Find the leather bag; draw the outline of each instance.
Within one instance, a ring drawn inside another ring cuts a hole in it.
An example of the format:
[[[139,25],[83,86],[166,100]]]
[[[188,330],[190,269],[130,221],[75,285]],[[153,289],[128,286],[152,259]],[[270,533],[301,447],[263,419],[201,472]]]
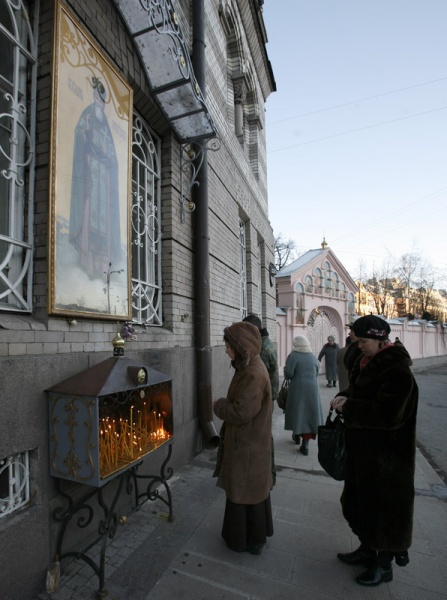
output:
[[[288,391],[288,384],[289,384],[288,380],[284,379],[277,398],[277,403],[280,409],[284,410],[285,411],[287,399]]]
[[[332,418],[333,408],[331,407],[325,424],[318,427],[318,461],[325,471],[334,479],[341,482],[345,477],[346,451],[344,433],[344,423],[341,413],[336,413],[335,418]]]

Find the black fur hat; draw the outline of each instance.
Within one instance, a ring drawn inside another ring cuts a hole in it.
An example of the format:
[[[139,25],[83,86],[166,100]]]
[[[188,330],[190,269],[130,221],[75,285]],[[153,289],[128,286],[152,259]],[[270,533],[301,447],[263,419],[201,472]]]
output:
[[[386,340],[391,330],[389,324],[383,319],[379,317],[371,315],[367,315],[359,318],[355,321],[352,327],[354,333],[357,338],[365,338],[381,340]]]

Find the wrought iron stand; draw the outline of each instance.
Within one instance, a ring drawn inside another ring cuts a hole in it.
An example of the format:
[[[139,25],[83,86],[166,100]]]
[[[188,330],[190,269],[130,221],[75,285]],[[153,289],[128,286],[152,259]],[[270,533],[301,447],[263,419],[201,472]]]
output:
[[[110,482],[99,488],[89,488],[89,491],[76,500],[68,493],[61,490],[61,479],[57,478],[57,488],[60,494],[67,502],[67,508],[59,507],[53,511],[53,518],[57,521],[62,523],[58,536],[56,554],[59,561],[70,557],[84,560],[93,570],[99,579],[99,588],[95,598],[99,600],[105,599],[107,592],[104,586],[104,577],[107,541],[114,538],[119,523],[124,523],[125,519],[119,518],[115,510],[119,498],[124,487],[129,495],[133,494],[133,507],[129,514],[133,513],[148,501],[154,501],[158,499],[164,502],[169,508],[169,522],[173,521],[172,496],[167,482],[171,478],[173,471],[172,467],[166,468],[172,454],[172,444],[169,444],[168,454],[161,466],[160,475],[141,475],[137,473],[141,463],[135,465],[117,477],[118,485],[109,505],[105,503],[103,491],[107,488]],[[102,511],[102,516],[98,522],[98,536],[82,550],[63,552],[64,537],[70,523],[77,516],[76,525],[82,529],[88,527],[94,520],[94,508],[91,503],[95,496]],[[93,547],[100,544],[100,552],[99,563],[87,554]],[[139,480],[149,480],[145,492],[139,492]],[[160,495],[159,490],[154,488],[155,485],[163,485],[167,495],[167,499]]]

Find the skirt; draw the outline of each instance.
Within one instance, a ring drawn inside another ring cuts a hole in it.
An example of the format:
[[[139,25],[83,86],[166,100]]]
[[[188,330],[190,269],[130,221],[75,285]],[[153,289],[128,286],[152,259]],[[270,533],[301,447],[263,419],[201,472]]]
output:
[[[227,498],[222,529],[222,536],[231,550],[238,552],[242,552],[251,547],[264,545],[267,537],[273,536],[273,524],[270,495],[265,500],[255,505],[236,504]]]

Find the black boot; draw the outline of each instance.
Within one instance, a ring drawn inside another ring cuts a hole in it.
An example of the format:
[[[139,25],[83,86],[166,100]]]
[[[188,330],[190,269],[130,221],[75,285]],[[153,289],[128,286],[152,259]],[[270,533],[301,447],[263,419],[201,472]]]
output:
[[[307,456],[309,452],[308,448],[309,440],[307,440],[303,439],[300,448],[300,450],[303,455]]]
[[[377,558],[369,568],[356,578],[357,583],[364,586],[373,587],[380,585],[383,582],[391,582],[393,579],[392,565],[391,565],[393,554],[388,552],[378,552]]]
[[[351,565],[359,565],[370,566],[374,563],[376,556],[376,551],[368,547],[362,543],[359,548],[352,552],[348,553],[341,553],[337,554],[337,558],[346,564]]]
[[[398,566],[403,567],[409,564],[409,558],[408,551],[404,550],[394,554],[395,561]]]

